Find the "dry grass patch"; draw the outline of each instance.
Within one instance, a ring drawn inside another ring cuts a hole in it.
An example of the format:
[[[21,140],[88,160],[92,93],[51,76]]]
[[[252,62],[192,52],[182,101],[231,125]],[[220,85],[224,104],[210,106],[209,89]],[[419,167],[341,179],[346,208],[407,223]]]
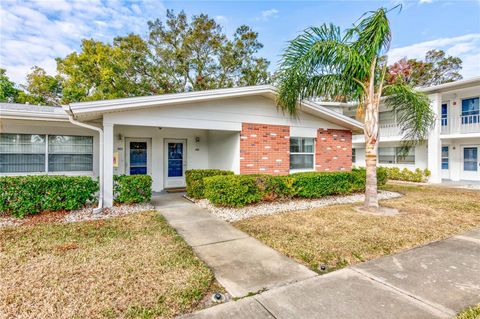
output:
[[[327,272],[337,269],[440,239],[480,226],[480,191],[425,186],[395,185],[385,186],[386,190],[403,193],[404,197],[382,201],[382,205],[399,209],[401,214],[392,217],[374,216],[355,212],[352,205],[342,205],[270,216],[255,217],[234,223],[235,226],[285,254],[307,265],[316,271],[320,265],[327,265]]]
[[[175,232],[157,212],[146,212],[107,220],[62,224],[44,224],[0,229],[0,308],[7,318],[145,318],[170,317],[193,310],[208,291],[213,279],[211,271],[193,253],[191,249]]]

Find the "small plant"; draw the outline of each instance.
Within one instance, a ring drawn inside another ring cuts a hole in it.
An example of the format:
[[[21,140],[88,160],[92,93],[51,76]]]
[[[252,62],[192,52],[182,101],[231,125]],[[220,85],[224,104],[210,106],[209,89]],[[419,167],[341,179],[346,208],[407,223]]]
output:
[[[27,215],[36,214],[45,211],[72,210],[82,208],[87,204],[95,201],[95,195],[99,188],[98,182],[87,176],[57,176],[41,175],[39,176],[6,176],[0,177],[0,212],[6,213],[18,217],[23,217]]]
[[[127,203],[127,204],[148,202],[151,200],[152,186],[152,180],[151,176],[147,175],[114,175],[114,195],[116,203]]]
[[[412,171],[406,168],[402,169],[396,167],[382,168],[387,172],[388,179],[395,180],[415,182],[426,182],[431,173],[428,169],[422,170],[419,168],[415,169],[415,171]]]
[[[204,198],[205,187],[204,184],[204,178],[213,176],[222,175],[233,175],[234,173],[230,171],[215,169],[196,169],[192,170],[188,170],[185,172],[186,180],[187,188],[186,186],[187,196],[198,199]]]

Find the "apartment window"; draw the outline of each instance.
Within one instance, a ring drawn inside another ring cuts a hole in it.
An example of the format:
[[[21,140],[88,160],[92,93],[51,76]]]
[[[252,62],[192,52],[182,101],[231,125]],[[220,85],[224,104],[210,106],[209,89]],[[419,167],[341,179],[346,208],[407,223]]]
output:
[[[46,141],[45,135],[19,134],[4,134],[3,132],[0,136],[0,173],[15,173],[38,172],[45,172],[45,163]]]
[[[395,116],[395,112],[393,111],[387,111],[383,112],[380,112],[379,115],[379,123],[384,124],[394,124],[396,123]]]
[[[448,105],[445,103],[441,105],[441,125],[444,126],[448,125]]]
[[[415,164],[415,149],[413,148],[404,149],[400,147],[383,147],[378,149],[378,155],[379,163],[384,164]]]
[[[352,162],[353,164],[356,163],[356,149],[352,148]]]
[[[442,146],[442,165],[441,163],[442,169],[448,170],[449,168],[449,147],[447,146]]]
[[[477,97],[475,98],[463,99],[462,102],[462,124],[480,123],[480,109],[479,98]]]
[[[314,170],[314,138],[292,137],[290,140],[290,170]]]
[[[10,134],[2,133],[0,136],[0,173],[25,173],[48,172],[93,171],[93,138],[89,136],[40,135],[34,134]]]
[[[48,172],[55,172],[78,171],[93,171],[93,138],[88,136],[76,136],[54,135],[48,135]]]

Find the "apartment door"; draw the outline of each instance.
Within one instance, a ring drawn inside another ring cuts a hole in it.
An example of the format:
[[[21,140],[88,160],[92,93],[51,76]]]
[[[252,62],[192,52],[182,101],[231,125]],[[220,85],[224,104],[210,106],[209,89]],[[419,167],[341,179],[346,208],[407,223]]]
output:
[[[187,160],[186,159],[186,139],[166,139],[164,144],[165,146],[165,161],[164,184],[165,188],[185,187],[185,173]]]
[[[480,164],[479,160],[480,150],[480,145],[469,145],[465,146],[462,146],[462,174],[461,179],[464,180],[476,180],[474,181],[480,180]]]
[[[146,138],[126,138],[126,158],[125,162],[127,175],[138,175],[140,174],[145,175],[150,174],[150,170],[151,162],[150,164],[151,152],[151,144],[150,139]]]

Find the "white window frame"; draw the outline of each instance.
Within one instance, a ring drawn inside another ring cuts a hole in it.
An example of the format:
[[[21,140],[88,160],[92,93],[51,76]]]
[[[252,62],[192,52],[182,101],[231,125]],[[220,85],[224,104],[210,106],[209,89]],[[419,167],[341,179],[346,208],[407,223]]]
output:
[[[413,155],[414,159],[413,163],[403,163],[398,161],[398,149],[401,147],[394,146],[391,146],[387,147],[381,147],[382,148],[392,148],[394,149],[394,153],[393,158],[394,156],[394,161],[393,163],[381,162],[380,160],[380,146],[378,149],[378,153],[377,156],[378,160],[378,164],[387,165],[402,165],[415,166],[416,162],[417,161],[415,151],[416,153],[416,149],[415,147],[411,147],[411,148],[413,151]]]
[[[291,152],[290,149],[290,145],[289,148],[289,169],[291,173],[304,172],[308,172],[315,171],[316,155],[315,157],[316,145],[316,138],[311,137],[297,136],[291,136],[290,138],[290,142],[289,146],[291,143],[291,139],[311,139],[313,142],[313,148],[312,152]],[[292,169],[290,168],[291,162],[291,158],[290,158],[292,154],[297,155],[313,155],[313,163],[312,168],[298,169]]]
[[[79,176],[93,176],[95,168],[95,137],[91,135],[69,134],[54,134],[32,133],[24,133],[6,132],[2,132],[2,134],[28,135],[40,135],[45,136],[45,152],[44,150],[45,158],[45,170],[40,172],[16,172],[0,173],[1,176],[15,176],[38,175],[56,175]],[[48,162],[49,148],[49,135],[58,136],[60,135],[65,136],[77,136],[92,137],[92,171],[63,171],[49,172]]]

